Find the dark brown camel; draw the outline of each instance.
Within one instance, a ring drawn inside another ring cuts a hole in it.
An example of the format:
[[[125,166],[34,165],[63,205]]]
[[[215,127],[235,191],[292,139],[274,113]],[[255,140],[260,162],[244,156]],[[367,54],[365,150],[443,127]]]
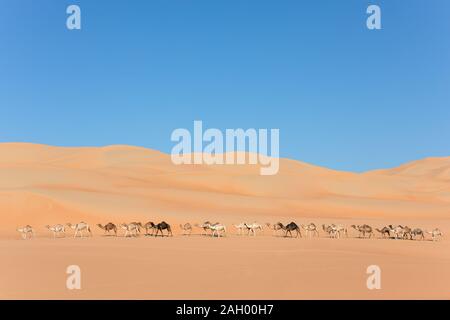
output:
[[[302,237],[301,232],[299,227],[296,223],[292,222],[290,223],[284,227],[283,228],[284,232],[285,230],[285,236],[286,238],[289,232],[289,235],[293,238],[292,231],[296,231],[296,237],[300,236],[301,237]]]
[[[163,221],[155,226],[156,230],[155,238],[157,236],[160,231],[161,233],[162,238],[164,235],[163,230],[167,230],[168,233],[167,236],[173,236],[172,233],[170,225]]]

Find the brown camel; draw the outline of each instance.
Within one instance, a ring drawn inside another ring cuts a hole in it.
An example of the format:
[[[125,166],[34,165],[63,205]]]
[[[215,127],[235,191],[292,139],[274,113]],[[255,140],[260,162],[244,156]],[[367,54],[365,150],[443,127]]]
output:
[[[422,240],[426,239],[425,238],[425,234],[423,230],[419,228],[415,228],[417,229],[414,229],[411,233],[412,238],[417,239],[417,237],[419,237],[421,241]]]
[[[412,234],[412,229],[406,226],[403,229],[403,239],[407,240],[407,239],[411,240],[413,239]]]
[[[148,236],[153,236],[156,229],[156,225],[152,222],[147,222],[143,227],[145,230],[145,235]],[[151,234],[150,232],[151,230]]]
[[[383,227],[381,230],[377,228],[375,230],[381,234],[382,238],[390,238],[391,233],[392,229],[388,227]]]
[[[98,227],[104,230],[104,233],[109,235],[111,231],[113,231],[115,236],[117,236],[117,226],[114,224],[110,222],[103,226],[102,224],[97,224]]]
[[[373,229],[369,225],[363,224],[365,225],[352,225],[351,227],[358,231],[359,232],[359,236],[357,237],[361,238],[361,235],[364,239],[367,233],[368,234],[370,239],[373,235]]]

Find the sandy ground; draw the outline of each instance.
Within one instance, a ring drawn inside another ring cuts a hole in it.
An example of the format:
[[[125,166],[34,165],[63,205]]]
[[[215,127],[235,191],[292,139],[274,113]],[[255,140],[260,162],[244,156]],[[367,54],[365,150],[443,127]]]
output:
[[[101,236],[81,239],[68,238],[55,240],[49,237],[28,241],[9,239],[0,240],[0,298],[5,299],[407,299],[450,299],[450,242],[445,239],[439,242],[372,239],[358,239],[353,232],[350,237],[337,240],[323,237],[311,239],[305,238],[291,239],[273,236],[268,230],[262,235],[255,237],[229,235],[224,238],[214,238],[198,235],[187,236],[177,235],[171,238],[151,237],[130,238]],[[81,290],[67,290],[66,285],[66,268],[70,265],[78,265],[81,269]],[[381,269],[381,290],[369,291],[366,285],[367,277],[366,270],[369,265],[378,265]]]
[[[0,298],[114,299],[333,299],[450,298],[450,243],[446,235],[450,234],[450,158],[430,158],[408,163],[400,167],[357,174],[336,171],[286,159],[280,159],[280,172],[275,176],[260,176],[258,166],[174,166],[168,155],[147,149],[127,146],[115,146],[100,148],[64,148],[18,143],[0,144]],[[437,227],[445,233],[442,241],[403,241],[376,239],[364,240],[355,238],[355,232],[347,239],[327,239],[322,232],[320,239],[288,239],[272,236],[269,230],[254,238],[234,235],[233,225],[244,221],[315,223],[367,224],[380,228],[389,224],[400,224],[430,230]],[[103,237],[96,223],[168,221],[174,228],[174,238],[144,238]],[[53,239],[44,225],[85,221],[92,226],[94,237],[87,239]],[[228,225],[228,236],[220,239],[196,235],[190,237],[182,236],[178,226],[181,222],[200,223],[207,220]],[[366,268],[371,265],[379,265],[382,271],[382,290],[371,291],[366,288]],[[66,290],[66,268],[70,265],[79,265],[82,273],[82,290]],[[30,223],[37,232],[37,239],[23,241],[14,229]]]

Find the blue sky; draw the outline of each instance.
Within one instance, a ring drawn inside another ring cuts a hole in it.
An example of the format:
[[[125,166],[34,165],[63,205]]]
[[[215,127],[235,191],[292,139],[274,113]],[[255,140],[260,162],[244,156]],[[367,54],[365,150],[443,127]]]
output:
[[[31,142],[65,146],[97,146],[113,144],[132,144],[169,152],[174,144],[169,137],[175,128],[192,128],[194,120],[202,120],[206,128],[280,128],[280,155],[340,170],[359,171],[388,167],[429,156],[450,156],[450,2],[446,0],[337,1],[333,0],[290,1],[278,0],[174,0],[126,1],[0,0],[0,142]],[[66,6],[78,3],[82,12],[82,31],[69,31],[66,27]],[[366,28],[366,9],[369,4],[381,5],[383,30],[371,31]]]

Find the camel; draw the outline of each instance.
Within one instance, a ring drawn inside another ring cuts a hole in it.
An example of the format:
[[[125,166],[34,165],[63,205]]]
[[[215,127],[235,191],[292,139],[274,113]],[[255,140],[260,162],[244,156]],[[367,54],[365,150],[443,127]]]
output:
[[[412,234],[412,229],[406,226],[404,227],[403,228],[403,233],[402,231],[403,239],[407,240],[406,239],[412,240],[413,239]]]
[[[255,235],[256,237],[256,230],[264,231],[263,230],[263,226],[260,224],[255,222],[251,224],[248,224],[244,223],[244,225],[247,229],[248,231],[247,235],[249,235],[251,231],[254,237]]]
[[[399,239],[403,238],[404,227],[400,225],[394,227],[393,225],[389,225],[388,228],[390,228],[393,235],[394,239]]]
[[[390,238],[392,230],[391,228],[387,227],[383,227],[381,230],[377,228],[375,230],[381,234],[382,238],[386,238],[386,237]]]
[[[331,235],[330,233],[332,228],[332,225],[326,224],[322,224],[322,228],[324,232],[329,234],[330,235]]]
[[[156,229],[156,225],[152,222],[147,222],[143,227],[145,230],[145,235],[148,236],[153,236]],[[151,230],[151,234],[150,232]],[[138,227],[139,229],[139,226]]]
[[[340,238],[341,234],[341,231],[346,234],[347,238],[348,236],[347,230],[344,226],[340,225],[331,224],[327,225],[328,224],[322,224],[322,230],[329,234],[330,238],[334,238],[336,239]]]
[[[292,238],[292,231],[296,231],[296,237],[300,236],[301,237],[302,237],[300,229],[296,223],[292,222],[291,222],[282,229],[285,231],[285,237],[287,237],[288,233]]]
[[[128,237],[128,235],[137,237],[138,235],[138,230],[139,226],[137,224],[133,223],[128,224],[124,223],[123,223],[118,226],[122,229],[125,230],[125,234],[124,237]]]
[[[364,239],[367,233],[368,234],[370,239],[373,235],[373,231],[371,226],[365,224],[363,225],[351,225],[353,226],[350,226],[359,232],[359,236],[357,237],[361,238],[361,234]]]
[[[87,231],[90,236],[92,236],[92,233],[90,227],[87,223],[83,222],[82,222],[75,224],[67,223],[67,226],[75,230],[74,237],[75,239],[77,235],[79,232],[82,239],[83,235],[83,231]]]
[[[284,225],[280,222],[277,223],[272,225],[270,223],[266,223],[266,225],[268,228],[273,230],[273,236],[278,235],[276,234],[280,231],[278,230],[282,230],[284,229]]]
[[[156,230],[155,238],[156,237],[157,237],[159,232],[161,232],[161,236],[164,237],[164,235],[163,230],[167,230],[168,233],[167,236],[173,236],[172,234],[171,227],[170,225],[163,221],[155,226]]]
[[[180,223],[180,227],[183,231],[183,235],[191,235],[192,231],[192,225],[189,223],[187,223],[183,225],[181,224]]]
[[[211,222],[207,221],[202,224],[200,226],[199,224],[195,224],[196,227],[203,229],[202,235],[207,235],[207,231],[210,230]]]
[[[46,225],[45,227],[51,231],[53,232],[53,238],[59,237],[58,236],[61,232],[64,236],[65,238],[65,226],[61,224],[57,224],[53,226]]]
[[[212,236],[213,238],[216,234],[218,236],[216,237],[225,236],[226,231],[226,227],[223,225],[217,223],[217,224],[210,225],[209,227],[212,231]],[[222,231],[222,236],[221,234]]]
[[[104,226],[101,224],[97,224],[98,227],[104,230],[104,233],[109,235],[111,231],[113,231],[116,237],[117,235],[117,226],[114,224],[110,222]]]
[[[21,234],[22,239],[26,240],[27,239],[32,239],[35,235],[35,233],[32,227],[33,226],[27,225],[26,226],[17,228],[16,230]]]
[[[335,226],[337,227],[336,228],[339,233],[339,237],[341,233],[342,232],[348,239],[348,231],[346,227],[346,226],[339,224]]]
[[[425,238],[424,232],[423,230],[419,228],[415,228],[415,229],[411,231],[411,238],[417,239],[417,237],[420,237],[420,240],[424,240]]]
[[[437,228],[433,229],[435,230],[430,231],[426,231],[427,234],[431,234],[432,238],[432,241],[437,241],[438,239],[438,237],[443,237],[443,233]]]
[[[249,228],[246,225],[246,223],[241,223],[237,225],[234,225],[235,228],[238,229],[238,235],[242,235],[243,231],[243,230],[247,230]]]
[[[412,239],[411,228],[410,228],[406,226],[398,225],[394,227],[393,225],[389,225],[388,227],[390,228],[392,233],[393,233],[395,239]]]
[[[141,228],[144,228],[141,222],[131,222],[131,223],[136,225],[137,229],[136,232],[140,234],[141,230]]]
[[[319,237],[319,233],[315,224],[313,223],[311,223],[307,225],[301,225],[301,227],[305,230],[306,236],[310,235],[310,237],[314,237],[315,236]]]

